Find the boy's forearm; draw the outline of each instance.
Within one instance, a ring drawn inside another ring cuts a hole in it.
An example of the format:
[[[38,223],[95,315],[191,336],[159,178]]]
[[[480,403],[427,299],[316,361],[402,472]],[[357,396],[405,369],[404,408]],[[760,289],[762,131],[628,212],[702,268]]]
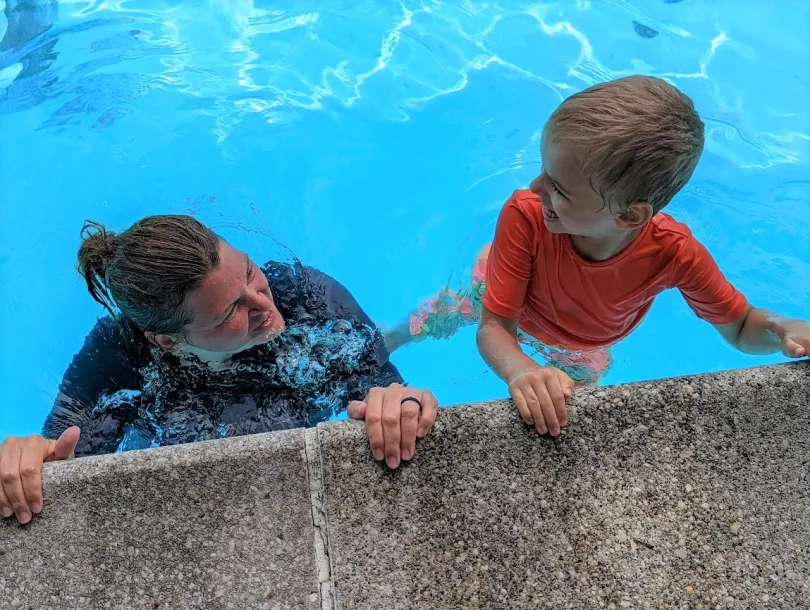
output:
[[[782,340],[785,330],[784,326],[789,320],[772,312],[763,309],[751,308],[744,317],[737,336],[731,343],[738,349],[746,353],[758,355],[769,354],[780,351]]]
[[[479,326],[477,337],[477,345],[484,360],[497,375],[508,384],[518,376],[539,366],[538,364],[524,353],[517,342],[516,335],[499,323],[485,320]]]

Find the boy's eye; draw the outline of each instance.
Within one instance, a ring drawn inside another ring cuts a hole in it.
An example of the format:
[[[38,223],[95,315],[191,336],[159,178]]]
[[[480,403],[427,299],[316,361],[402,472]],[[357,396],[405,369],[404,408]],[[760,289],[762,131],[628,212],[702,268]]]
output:
[[[564,197],[563,193],[560,190],[554,182],[551,182],[551,186],[553,191],[560,195]]]

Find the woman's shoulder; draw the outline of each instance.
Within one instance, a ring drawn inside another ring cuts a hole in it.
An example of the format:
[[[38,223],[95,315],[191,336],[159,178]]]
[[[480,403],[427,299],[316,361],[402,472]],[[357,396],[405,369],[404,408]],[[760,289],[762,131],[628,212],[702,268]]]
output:
[[[151,361],[151,351],[148,342],[141,331],[125,316],[121,315],[117,319],[109,315],[104,315],[97,320],[94,326],[85,338],[83,351],[91,351],[100,356],[119,360],[123,357],[138,368]]]
[[[282,309],[286,306],[296,309],[303,307],[307,309],[317,308],[325,302],[326,291],[330,287],[331,279],[325,274],[296,260],[292,262],[271,261],[265,263],[262,268],[272,291],[276,305]]]
[[[372,325],[371,321],[357,302],[349,290],[333,277],[322,271],[296,260],[290,264],[273,261],[266,262],[263,269],[270,285],[275,303],[284,317],[290,322],[305,317],[315,320],[325,321],[339,318],[358,321],[364,324]]]
[[[294,280],[296,273],[295,266],[294,264],[281,261],[269,260],[263,264],[261,268],[268,280],[285,281],[289,281]]]
[[[324,273],[296,259],[290,262],[270,260],[264,263],[262,269],[264,273],[271,285],[276,284],[295,286],[310,284],[322,284],[331,279]]]

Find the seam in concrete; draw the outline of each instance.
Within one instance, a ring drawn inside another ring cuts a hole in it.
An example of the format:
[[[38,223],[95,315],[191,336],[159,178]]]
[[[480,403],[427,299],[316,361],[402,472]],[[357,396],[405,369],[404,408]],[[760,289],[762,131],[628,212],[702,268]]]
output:
[[[305,442],[304,447],[309,485],[314,535],[315,553],[321,610],[335,610],[334,589],[329,552],[328,527],[323,495],[323,477],[320,448],[317,428],[310,428],[305,430]]]

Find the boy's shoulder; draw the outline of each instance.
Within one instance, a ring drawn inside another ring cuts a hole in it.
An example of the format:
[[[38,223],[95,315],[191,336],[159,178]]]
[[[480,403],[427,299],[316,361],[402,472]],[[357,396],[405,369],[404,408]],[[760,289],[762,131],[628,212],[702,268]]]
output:
[[[650,228],[648,240],[661,246],[665,246],[679,250],[686,248],[698,243],[690,228],[686,223],[677,220],[665,212],[660,212],[653,217],[650,223]]]
[[[659,212],[650,223],[652,229],[647,233],[646,248],[639,249],[646,254],[653,254],[671,262],[677,266],[690,269],[708,264],[713,264],[713,257],[700,241],[696,238],[687,224],[677,220],[665,213]]]
[[[681,221],[677,220],[665,212],[660,212],[653,217],[651,221],[655,231],[685,238],[693,238],[693,235],[688,225]]]
[[[538,196],[527,189],[518,189],[512,193],[503,206],[503,212],[506,212],[513,221],[520,217],[524,218],[536,230],[542,226],[542,205]]]
[[[538,209],[541,204],[538,196],[528,189],[516,189],[512,194],[505,204],[508,205],[515,205],[523,209],[532,210]]]
[[[536,234],[541,229],[543,224],[542,215],[542,205],[538,196],[526,189],[520,189],[512,192],[511,194],[503,205],[499,214],[499,224],[505,227],[514,228],[517,224],[527,228],[530,234]]]

